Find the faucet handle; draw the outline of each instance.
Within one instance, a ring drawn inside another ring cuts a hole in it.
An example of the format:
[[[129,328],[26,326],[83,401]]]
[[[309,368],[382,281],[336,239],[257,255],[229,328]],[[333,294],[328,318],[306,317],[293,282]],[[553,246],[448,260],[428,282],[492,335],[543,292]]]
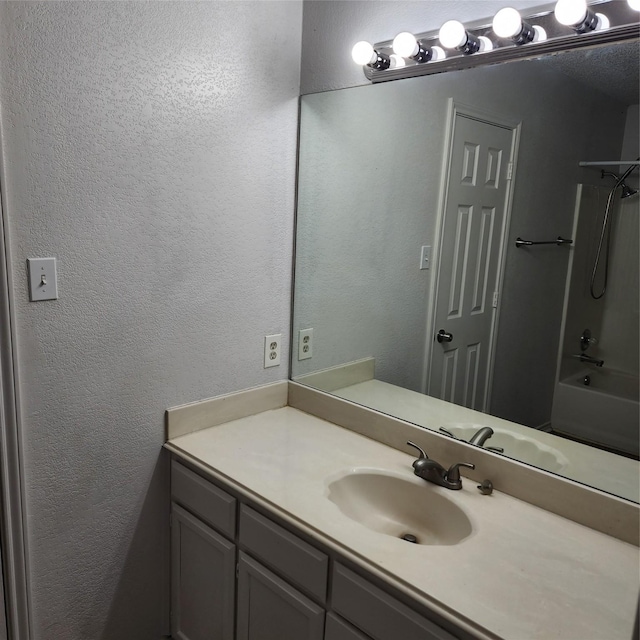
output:
[[[406,445],[407,444],[417,449],[420,453],[419,460],[425,459],[429,459],[427,455],[423,449],[414,443],[410,441],[407,441]]]
[[[452,465],[449,469],[447,473],[447,480],[451,482],[455,482],[460,481],[460,476],[459,467],[464,467],[472,469],[476,469],[474,464],[462,462],[463,463],[457,463]]]

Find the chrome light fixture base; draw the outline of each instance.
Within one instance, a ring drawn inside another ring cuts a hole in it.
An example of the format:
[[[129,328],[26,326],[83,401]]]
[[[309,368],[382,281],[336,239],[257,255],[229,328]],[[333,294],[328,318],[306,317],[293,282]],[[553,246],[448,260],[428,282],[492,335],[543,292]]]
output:
[[[523,29],[516,37],[500,38],[494,33],[491,18],[469,23],[464,27],[469,37],[477,41],[481,37],[492,40],[493,50],[482,49],[473,53],[464,53],[463,48],[450,48],[446,58],[433,57],[426,63],[407,58],[405,66],[380,70],[363,66],[365,76],[373,83],[432,74],[519,59],[533,58],[563,50],[576,49],[640,38],[640,24],[637,13],[626,0],[596,0],[589,3],[588,14],[595,16],[596,24],[600,22],[598,15],[606,16],[610,27],[578,32],[575,26],[562,25],[554,18],[554,5],[550,5],[534,15],[523,16]],[[414,34],[422,49],[427,50],[439,45],[438,30]],[[374,44],[376,52],[388,55],[392,54],[392,39]],[[546,33],[546,39],[536,37],[536,32]],[[587,21],[593,26],[593,19]]]

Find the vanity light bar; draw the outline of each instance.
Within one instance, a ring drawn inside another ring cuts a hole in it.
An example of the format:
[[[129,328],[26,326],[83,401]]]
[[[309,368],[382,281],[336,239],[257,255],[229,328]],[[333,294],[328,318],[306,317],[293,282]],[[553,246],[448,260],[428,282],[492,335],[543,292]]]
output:
[[[558,0],[554,5],[550,5],[537,14],[523,18],[516,10],[509,7],[502,8],[489,24],[486,20],[465,25],[455,20],[446,21],[439,31],[416,34],[402,32],[393,40],[367,45],[367,60],[362,62],[364,56],[357,61],[362,64],[365,76],[374,83],[441,72],[510,60],[533,57],[558,51],[640,38],[640,21],[637,6],[640,0],[595,0],[587,4],[587,0]]]

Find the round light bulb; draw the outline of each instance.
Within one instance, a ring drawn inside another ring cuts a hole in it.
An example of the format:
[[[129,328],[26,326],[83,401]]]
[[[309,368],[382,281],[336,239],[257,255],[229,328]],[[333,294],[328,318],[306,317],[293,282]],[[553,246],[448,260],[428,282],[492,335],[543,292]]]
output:
[[[484,36],[479,36],[478,39],[480,43],[480,47],[479,51],[481,52],[485,52],[493,50],[493,43],[488,37]]]
[[[511,38],[519,34],[522,29],[522,20],[518,11],[512,8],[508,7],[500,10],[495,16],[493,20],[493,29],[497,36],[501,38]]]
[[[372,44],[366,41],[359,41],[352,47],[352,58],[355,63],[362,66],[369,64],[375,60],[376,57]]]
[[[415,36],[408,32],[401,32],[393,39],[393,49],[394,53],[404,58],[408,58],[417,54],[419,49]]]
[[[449,20],[442,25],[439,32],[439,39],[444,48],[454,49],[464,46],[467,41],[467,34],[463,24],[455,20]]]
[[[395,53],[390,55],[390,68],[398,68],[405,67],[406,63],[405,58]]]
[[[629,7],[634,10],[640,11],[640,0],[627,0]]]
[[[601,13],[596,13],[596,16],[598,20],[598,24],[597,25],[596,30],[602,30],[609,29],[610,27],[610,22],[607,16]]]
[[[432,61],[437,61],[446,59],[446,52],[441,47],[437,46],[433,46],[431,47],[432,55]]]
[[[558,0],[554,10],[555,16],[558,22],[566,26],[571,26],[579,24],[584,21],[587,15],[587,4],[586,0]]]
[[[543,42],[547,40],[548,36],[546,30],[542,27],[534,24],[533,28],[534,32],[534,36],[533,41],[536,42]]]

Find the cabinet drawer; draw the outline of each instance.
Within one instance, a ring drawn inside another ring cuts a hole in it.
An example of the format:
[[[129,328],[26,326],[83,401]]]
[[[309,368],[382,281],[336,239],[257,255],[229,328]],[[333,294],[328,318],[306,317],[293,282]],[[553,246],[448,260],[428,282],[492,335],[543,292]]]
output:
[[[335,563],[332,598],[333,609],[347,620],[366,633],[374,640],[434,640],[454,640],[454,636],[361,577],[343,566]]]
[[[243,504],[240,510],[240,544],[254,556],[276,571],[277,573],[321,602],[325,602],[328,571],[328,557],[293,534]]]
[[[177,461],[172,460],[171,489],[172,499],[196,515],[217,530],[231,538],[235,536],[236,504],[236,499],[227,493],[188,469]]]

